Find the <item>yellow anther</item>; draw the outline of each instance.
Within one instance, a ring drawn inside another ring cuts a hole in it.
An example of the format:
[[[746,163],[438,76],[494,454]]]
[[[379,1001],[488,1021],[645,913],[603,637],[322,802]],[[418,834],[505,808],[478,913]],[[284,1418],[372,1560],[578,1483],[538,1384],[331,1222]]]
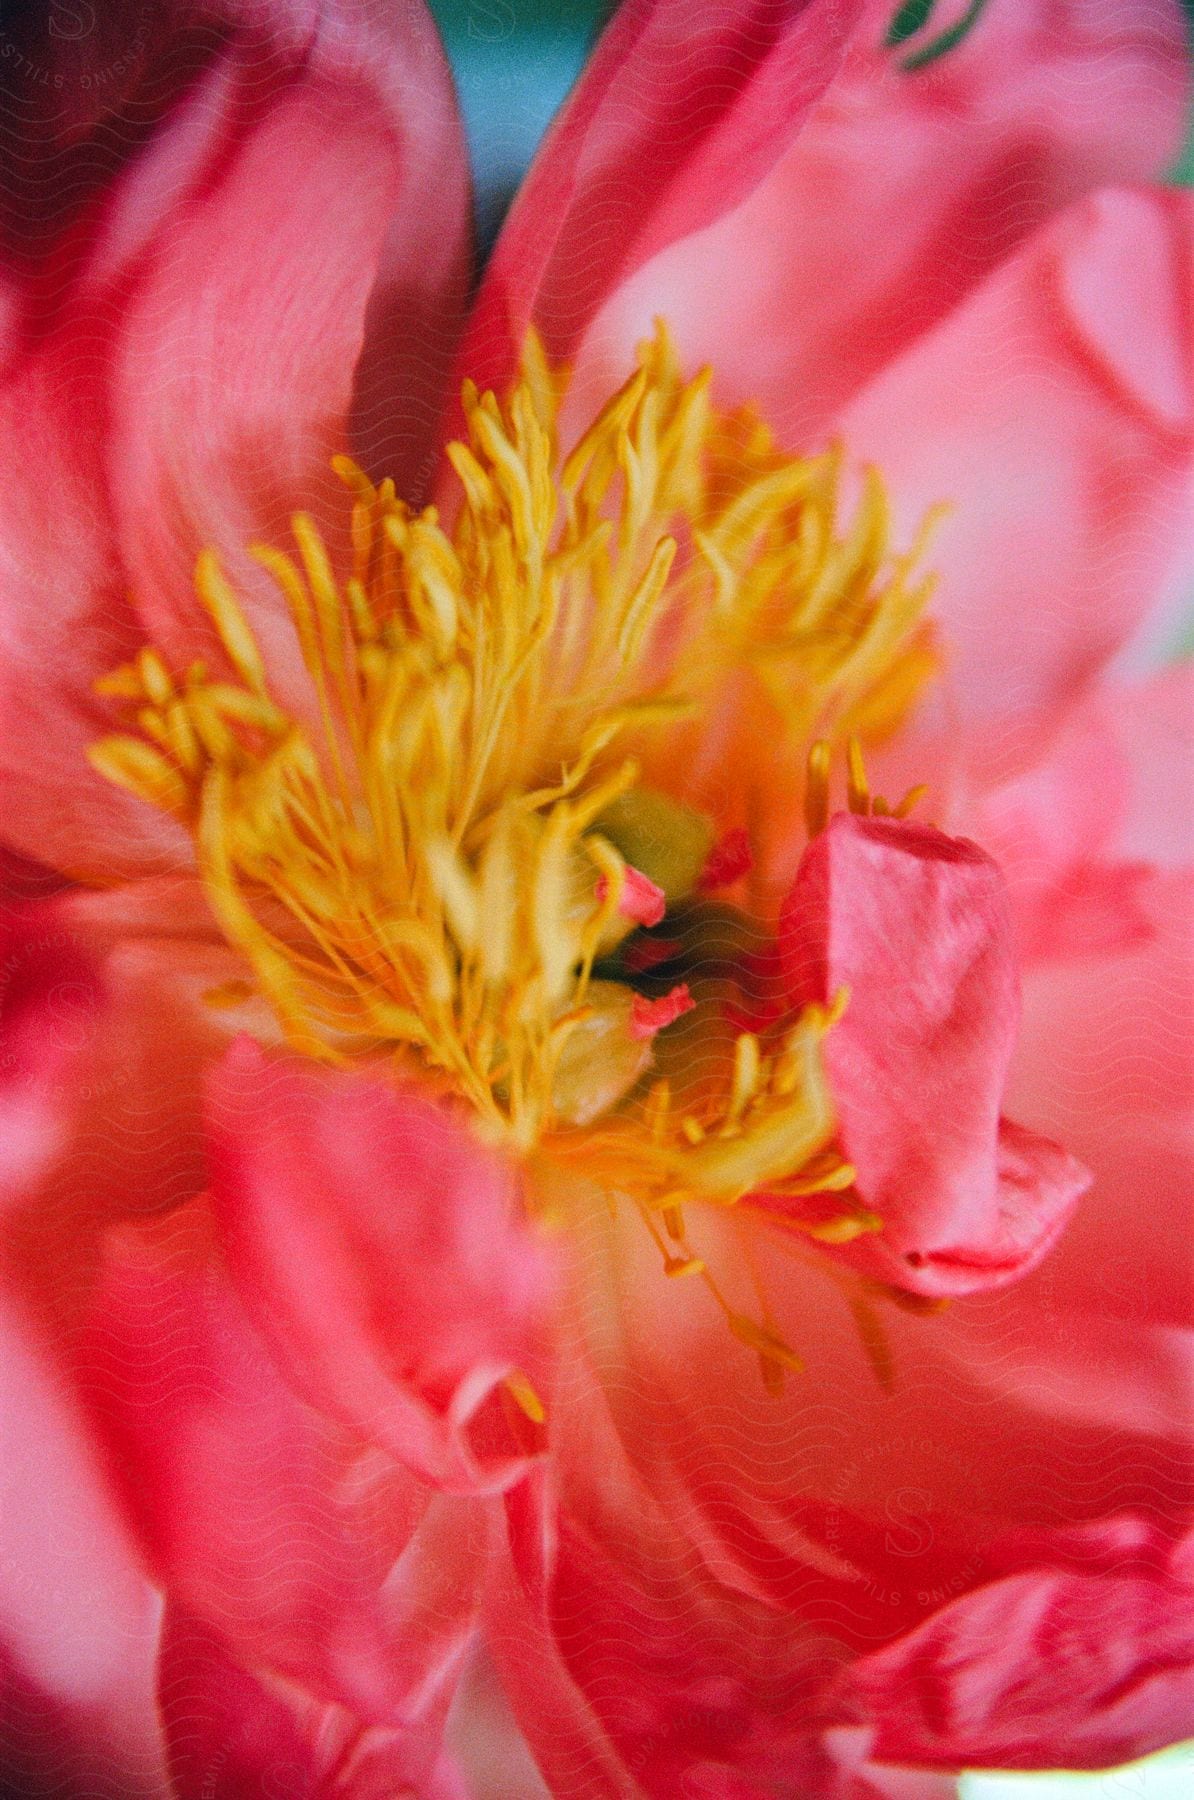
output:
[[[668,1257],[664,1263],[664,1273],[671,1278],[680,1278],[703,1273],[706,1265],[704,1260],[696,1257],[674,1258]]]
[[[168,703],[161,717],[166,744],[176,765],[189,778],[197,777],[201,773],[203,756],[188,706],[183,701],[175,700]]]
[[[665,1230],[674,1241],[679,1242],[683,1241],[684,1231],[683,1216],[680,1206],[674,1202],[669,1203],[665,1202],[660,1210]]]
[[[502,809],[481,856],[477,889],[479,912],[483,925],[479,939],[479,960],[483,979],[490,988],[500,988],[508,978],[514,962],[516,933],[519,925],[520,870],[515,857],[515,825],[510,809]]]
[[[349,489],[362,498],[373,500],[375,491],[373,484],[353,458],[343,454],[335,454],[331,459],[331,468]]]
[[[728,1135],[738,1124],[744,1111],[757,1090],[760,1072],[760,1052],[758,1038],[750,1033],[739,1034],[735,1044],[732,1086],[725,1120],[722,1127],[723,1134]]]
[[[911,787],[893,809],[893,816],[899,819],[904,819],[910,816],[915,809],[925,797],[929,791],[929,784],[923,783]]]
[[[514,445],[505,434],[499,421],[479,405],[471,413],[469,423],[478,445],[485,453],[501,486],[503,497],[509,507],[510,521],[518,548],[526,555],[537,542],[534,496],[528,472]]]
[[[775,1333],[759,1325],[744,1314],[735,1313],[729,1316],[730,1329],[741,1342],[767,1359],[792,1372],[802,1372],[804,1365],[802,1359]]]
[[[505,1377],[504,1385],[519,1408],[532,1423],[539,1425],[544,1423],[546,1416],[546,1410],[540,1397],[526,1376],[519,1371],[515,1371]]]
[[[164,707],[174,695],[173,682],[159,654],[150,648],[142,648],[137,659],[137,668],[145,695],[156,707]]]
[[[570,493],[578,487],[584,474],[600,451],[617,442],[618,438],[646,390],[648,376],[645,368],[640,367],[627,380],[602,409],[565,460],[560,477],[560,484],[565,493]]]
[[[734,565],[710,533],[699,530],[694,532],[694,546],[707,563],[714,578],[714,603],[718,614],[727,618],[731,615],[737,591],[738,573]]]
[[[214,1010],[230,1009],[242,1005],[256,994],[251,983],[241,980],[231,980],[224,983],[216,985],[204,991],[202,998],[205,1005]]]
[[[846,1244],[863,1235],[882,1230],[883,1221],[876,1214],[861,1210],[855,1213],[845,1213],[823,1222],[811,1224],[806,1227],[808,1236],[818,1241],[831,1244]]]
[[[851,737],[848,742],[847,751],[848,786],[848,804],[851,812],[865,816],[870,812],[871,798],[861,748],[857,738]]]
[[[652,1143],[661,1143],[667,1129],[671,1100],[670,1082],[664,1079],[653,1082],[644,1101],[643,1116],[644,1127]]]
[[[145,689],[138,662],[120,666],[97,679],[94,684],[95,692],[102,698],[125,702],[140,702],[145,696]]]
[[[323,657],[335,675],[342,675],[345,646],[345,606],[337,585],[326,548],[313,520],[307,514],[299,513],[292,516],[291,527],[300,555],[307,586],[311,599]]]
[[[463,952],[470,952],[477,947],[480,937],[481,914],[476,887],[470,875],[450,842],[443,838],[429,840],[423,847],[423,856],[457,944]]]
[[[188,819],[191,809],[191,796],[186,782],[172,761],[151,745],[138,738],[116,735],[100,740],[88,749],[88,759],[101,775],[157,808],[183,820]]]
[[[805,824],[810,838],[819,834],[829,822],[829,775],[831,763],[831,747],[826,740],[818,740],[808,752],[805,797]]]
[[[857,1177],[854,1166],[841,1160],[833,1151],[814,1157],[798,1171],[783,1181],[781,1190],[785,1195],[796,1196],[825,1192],[842,1192],[852,1187]]]
[[[211,617],[231,663],[248,687],[263,694],[266,687],[265,669],[257,643],[248,625],[234,591],[224,575],[214,550],[204,550],[198,558],[195,575],[196,590]]]

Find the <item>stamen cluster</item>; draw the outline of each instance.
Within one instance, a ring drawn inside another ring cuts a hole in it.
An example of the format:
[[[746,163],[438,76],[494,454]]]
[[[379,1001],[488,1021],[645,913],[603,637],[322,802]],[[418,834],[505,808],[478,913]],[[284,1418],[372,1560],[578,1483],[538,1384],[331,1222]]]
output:
[[[565,386],[532,338],[509,400],[463,387],[464,438],[446,450],[457,484],[447,511],[413,508],[340,457],[350,512],[346,565],[305,513],[291,521],[297,556],[263,544],[251,550],[286,607],[309,682],[309,704],[282,704],[240,596],[210,550],[199,556],[195,585],[218,636],[218,658],[174,672],[152,647],[102,682],[102,691],[126,707],[129,729],[93,747],[101,771],[187,824],[215,916],[295,1048],[326,1060],[387,1056],[470,1107],[483,1130],[566,1163],[583,1149],[586,1170],[642,1207],[673,1274],[704,1268],[685,1248],[682,1209],[688,1198],[732,1203],[763,1186],[845,1189],[850,1173],[828,1148],[834,1124],[817,1048],[835,1013],[814,1006],[766,1034],[731,1032],[715,1078],[676,1103],[669,1080],[650,1081],[653,1033],[689,1006],[687,986],[647,1002],[618,948],[640,924],[643,884],[670,909],[692,897],[713,837],[682,801],[642,787],[642,758],[666,765],[668,738],[710,714],[735,672],[753,671],[792,747],[879,727],[902,711],[933,661],[921,618],[930,583],[916,572],[925,533],[907,553],[892,554],[883,484],[868,472],[843,529],[841,455],[785,456],[754,414],[713,409],[707,371],[685,382],[662,326],[629,378],[562,459],[557,440]],[[627,819],[661,817],[658,888],[635,863]]]

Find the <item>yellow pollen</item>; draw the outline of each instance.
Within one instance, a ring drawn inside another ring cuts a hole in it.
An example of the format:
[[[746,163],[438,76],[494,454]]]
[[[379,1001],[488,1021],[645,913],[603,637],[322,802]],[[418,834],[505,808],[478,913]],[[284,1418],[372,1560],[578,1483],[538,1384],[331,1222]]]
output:
[[[694,1011],[697,1077],[672,1085],[653,1076],[659,1048],[621,953],[646,889],[671,911],[692,903],[714,828],[683,794],[642,782],[642,762],[667,769],[669,744],[718,711],[745,670],[770,698],[796,767],[808,748],[807,829],[826,823],[832,748],[848,744],[849,804],[874,811],[855,741],[891,728],[934,665],[923,615],[932,580],[918,571],[931,519],[907,551],[892,551],[886,494],[877,472],[864,470],[850,505],[842,451],[789,456],[752,411],[718,412],[706,370],[686,382],[661,324],[626,382],[563,455],[557,442],[565,383],[532,337],[508,399],[463,386],[464,437],[446,449],[454,484],[439,507],[413,509],[342,456],[333,464],[346,489],[342,555],[306,513],[292,518],[293,551],[252,546],[264,586],[239,592],[211,549],[199,555],[194,582],[219,644],[211,662],[176,671],[150,646],[99,684],[126,722],[89,752],[98,770],[188,826],[214,915],[296,1050],[333,1062],[383,1058],[471,1110],[483,1134],[584,1171],[635,1202],[658,1237],[668,1274],[710,1277],[685,1237],[683,1207],[694,1200],[732,1206],[761,1185],[790,1194],[848,1187],[852,1175],[830,1149],[835,1125],[818,1053],[836,1010],[813,1007],[760,1033],[709,1027],[707,1005]],[[271,670],[254,623],[270,606],[288,616],[307,683]],[[769,1382],[794,1360],[785,1345],[733,1313],[731,1327],[763,1360]],[[509,1378],[511,1397],[534,1419],[538,1402],[520,1378]],[[213,1004],[237,1004],[240,986],[210,996]]]

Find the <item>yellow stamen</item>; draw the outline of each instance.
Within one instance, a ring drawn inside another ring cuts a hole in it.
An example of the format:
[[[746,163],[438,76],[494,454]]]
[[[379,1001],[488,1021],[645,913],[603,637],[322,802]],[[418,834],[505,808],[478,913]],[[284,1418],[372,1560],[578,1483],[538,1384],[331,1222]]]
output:
[[[933,667],[933,648],[921,618],[931,583],[916,571],[931,519],[908,552],[893,552],[884,484],[868,469],[853,507],[843,504],[843,452],[788,456],[751,411],[717,412],[707,369],[687,382],[661,325],[628,379],[561,460],[557,444],[565,377],[529,339],[521,379],[506,401],[463,385],[464,438],[446,451],[459,485],[448,512],[412,509],[342,456],[333,463],[347,490],[343,568],[309,514],[291,519],[295,551],[249,546],[284,603],[310,684],[308,699],[283,706],[242,600],[211,549],[199,554],[194,582],[221,649],[220,666],[173,670],[152,646],[97,685],[127,722],[89,753],[101,773],[189,826],[214,914],[296,1049],[334,1062],[387,1054],[472,1111],[482,1132],[584,1170],[666,1223],[668,1274],[708,1273],[684,1242],[683,1207],[691,1201],[731,1206],[762,1185],[848,1186],[829,1150],[835,1126],[819,1053],[837,1012],[818,1007],[707,1056],[677,1101],[667,1081],[648,1086],[654,1049],[633,1014],[635,991],[611,957],[634,925],[620,910],[629,867],[659,886],[669,908],[693,898],[715,833],[699,810],[641,780],[642,761],[682,773],[692,718],[719,713],[734,683],[750,680],[778,759],[808,760],[806,812],[810,835],[826,826],[834,750],[847,742],[849,802],[857,812],[891,810],[868,790],[858,739],[890,725]],[[750,1329],[769,1378],[794,1360],[761,1326]],[[820,1235],[872,1228],[848,1207]],[[893,811],[902,818],[920,796],[915,789]],[[510,1393],[534,1417],[513,1376]]]
[[[929,792],[928,784],[915,784],[894,807],[881,795],[871,792],[859,739],[851,736],[847,742],[847,804],[850,812],[863,817],[889,817],[901,820],[908,818]],[[805,821],[809,837],[817,836],[827,825],[831,809],[830,797],[831,747],[825,740],[817,740],[808,754],[805,789]]]

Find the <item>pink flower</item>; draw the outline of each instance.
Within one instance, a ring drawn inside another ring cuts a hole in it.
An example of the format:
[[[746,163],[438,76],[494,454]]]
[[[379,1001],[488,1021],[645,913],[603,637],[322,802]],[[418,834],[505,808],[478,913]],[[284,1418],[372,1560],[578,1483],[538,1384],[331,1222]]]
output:
[[[83,40],[22,26],[8,69],[29,148],[2,187],[3,930],[0,1396],[6,1439],[0,1603],[4,1783],[112,1795],[463,1795],[505,1751],[482,1718],[478,1641],[552,1793],[603,1797],[944,1796],[959,1766],[1100,1766],[1192,1730],[1188,1267],[1189,693],[1183,670],[1143,675],[1186,549],[1192,430],[1190,204],[1154,182],[1176,148],[1187,86],[1178,6],[1005,0],[931,63],[883,43],[888,6],[625,0],[529,175],[465,322],[465,165],[445,68],[427,19],[411,6],[205,3],[110,10]]]

